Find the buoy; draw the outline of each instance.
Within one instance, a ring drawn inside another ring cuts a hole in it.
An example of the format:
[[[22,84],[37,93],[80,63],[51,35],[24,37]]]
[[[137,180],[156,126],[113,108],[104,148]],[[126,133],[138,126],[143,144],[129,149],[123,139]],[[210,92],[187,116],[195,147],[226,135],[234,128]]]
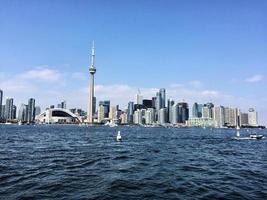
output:
[[[116,137],[117,141],[122,141],[122,138],[120,134],[120,131],[118,131],[117,138]]]

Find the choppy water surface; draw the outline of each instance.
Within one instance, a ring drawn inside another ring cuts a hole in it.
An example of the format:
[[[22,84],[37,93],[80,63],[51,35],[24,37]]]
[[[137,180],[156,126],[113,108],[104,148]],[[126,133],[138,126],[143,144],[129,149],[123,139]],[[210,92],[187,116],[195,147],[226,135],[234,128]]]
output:
[[[0,130],[0,199],[138,199],[267,199],[267,139],[261,140],[234,140],[235,130],[174,129],[129,127],[110,128],[106,127],[52,126],[11,126],[1,125]],[[115,140],[117,130],[121,130],[123,142],[118,144]],[[256,130],[267,137],[266,130]],[[241,135],[248,136],[247,130],[242,130]]]

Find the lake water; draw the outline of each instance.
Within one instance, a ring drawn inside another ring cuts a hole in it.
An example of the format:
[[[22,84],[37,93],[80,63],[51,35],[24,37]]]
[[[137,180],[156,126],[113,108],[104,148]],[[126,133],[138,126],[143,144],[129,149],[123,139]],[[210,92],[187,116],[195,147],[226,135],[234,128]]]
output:
[[[0,125],[0,199],[132,199],[267,199],[267,138],[260,140],[235,140],[235,130],[225,129],[196,129],[121,127],[112,128],[106,127],[84,127],[64,125],[44,126],[28,126]],[[119,143],[115,141],[117,130],[121,131],[123,142]],[[245,130],[241,130],[241,136],[247,136],[250,134]],[[267,136],[266,130],[255,130],[256,131]]]

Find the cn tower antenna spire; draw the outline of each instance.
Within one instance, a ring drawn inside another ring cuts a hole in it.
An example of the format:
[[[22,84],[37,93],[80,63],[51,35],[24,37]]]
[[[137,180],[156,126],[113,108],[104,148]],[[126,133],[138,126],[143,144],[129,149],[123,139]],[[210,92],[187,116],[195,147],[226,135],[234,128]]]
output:
[[[94,41],[93,39],[92,48],[92,63],[91,67],[94,68],[95,66],[94,67],[95,57],[95,52],[94,45]]]

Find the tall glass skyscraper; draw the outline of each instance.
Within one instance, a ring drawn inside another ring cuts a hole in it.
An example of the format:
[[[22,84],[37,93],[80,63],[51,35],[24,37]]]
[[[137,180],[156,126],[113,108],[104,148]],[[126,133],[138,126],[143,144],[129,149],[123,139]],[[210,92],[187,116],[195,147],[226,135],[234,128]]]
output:
[[[35,119],[35,99],[31,98],[28,100],[28,104],[27,117],[27,122],[29,123],[33,123]]]
[[[201,118],[202,116],[202,111],[203,105],[202,104],[194,103],[192,107],[192,117],[195,118]]]
[[[160,98],[161,98],[160,103],[160,105],[161,103],[160,108],[165,108],[166,106],[166,92],[165,88],[161,88],[159,92],[160,94]]]
[[[105,118],[109,117],[110,107],[110,101],[108,100],[104,100],[106,101],[99,101],[99,106],[102,106],[100,105],[104,106],[104,116]]]
[[[131,123],[129,124],[133,123],[134,108],[134,102],[129,102],[128,105],[128,110],[127,117],[128,123]]]

